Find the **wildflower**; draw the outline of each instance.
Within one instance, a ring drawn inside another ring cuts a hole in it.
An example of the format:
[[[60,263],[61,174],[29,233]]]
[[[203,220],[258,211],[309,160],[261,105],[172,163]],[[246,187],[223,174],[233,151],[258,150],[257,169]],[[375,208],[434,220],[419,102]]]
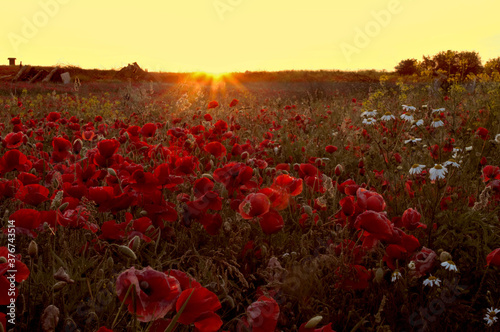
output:
[[[461,151],[462,153],[462,149],[460,148],[453,148],[452,153],[453,153],[452,156],[455,160]]]
[[[382,121],[386,121],[393,120],[395,119],[394,114],[393,116],[391,112],[386,112],[381,118]]]
[[[445,110],[445,108],[437,108],[439,109],[434,109],[432,110],[432,114],[437,113],[444,112]]]
[[[406,113],[402,113],[404,114],[401,114],[400,118],[403,120],[408,121],[413,121],[414,119],[413,115]]]
[[[413,138],[407,140],[406,139],[404,143],[406,144],[410,143],[410,142],[415,144],[416,143],[422,141],[422,139],[420,138],[415,138],[411,137]]]
[[[429,277],[423,281],[423,285],[426,286],[434,287],[435,285],[439,287],[441,282],[442,281],[438,278],[433,276],[431,276]]]
[[[376,119],[369,117],[371,118],[367,118],[362,121],[363,124],[371,125],[375,123],[376,123]]]
[[[497,309],[492,307],[488,309],[487,308],[487,313],[485,317],[483,318],[486,320],[486,324],[491,327],[494,323],[498,321],[498,316],[497,318],[496,314],[500,313],[500,309]]]
[[[391,279],[392,282],[398,281],[397,280],[402,278],[402,275],[399,270],[396,269],[392,274]]]
[[[497,134],[495,137],[495,142],[499,144],[500,144],[500,134]]]
[[[373,117],[377,115],[378,113],[378,111],[377,110],[374,110],[370,111],[366,111],[361,114],[361,116],[366,117]]]
[[[444,124],[444,123],[441,119],[437,118],[435,118],[431,124],[431,127],[437,128],[443,126]]]
[[[454,159],[452,158],[450,159],[444,163],[443,164],[444,167],[451,166],[456,167],[454,168],[459,168],[460,166],[460,164]]]
[[[403,105],[402,106],[403,110],[406,111],[415,111],[416,109],[417,108],[413,106]]]
[[[447,174],[447,169],[440,164],[435,164],[435,166],[429,170],[430,178],[430,180],[443,179],[444,179],[446,172]]]
[[[442,265],[446,270],[453,271],[457,272],[458,270],[456,265],[453,261],[449,260],[441,263],[441,267]]]
[[[465,151],[468,152],[472,151],[473,147],[471,146],[467,147],[466,146]]]
[[[412,175],[416,175],[421,173],[422,171],[426,166],[427,165],[413,164],[409,172]]]
[[[424,123],[425,122],[421,119],[419,120],[414,124],[418,127],[418,126],[422,126]]]

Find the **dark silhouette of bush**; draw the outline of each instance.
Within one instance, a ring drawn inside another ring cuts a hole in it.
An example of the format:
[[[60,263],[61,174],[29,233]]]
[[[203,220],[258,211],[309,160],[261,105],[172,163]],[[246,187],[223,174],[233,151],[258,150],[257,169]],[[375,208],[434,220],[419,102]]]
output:
[[[415,59],[405,59],[407,60],[402,60],[395,68],[396,72],[400,75],[410,75],[417,74],[418,72],[418,61]]]
[[[500,73],[500,57],[496,57],[498,58],[491,59],[487,61],[484,67],[485,71],[486,74],[491,75],[496,72],[499,73]]]

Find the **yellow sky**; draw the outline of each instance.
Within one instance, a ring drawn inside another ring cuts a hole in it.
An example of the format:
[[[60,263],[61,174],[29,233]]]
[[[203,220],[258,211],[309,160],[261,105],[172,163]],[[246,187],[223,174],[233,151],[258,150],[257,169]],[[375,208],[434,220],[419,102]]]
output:
[[[215,72],[252,70],[321,69],[339,69],[343,70],[376,69],[392,70],[400,60],[410,58],[422,59],[422,55],[432,55],[444,49],[478,51],[483,61],[500,56],[500,24],[498,18],[500,3],[496,0],[355,0],[165,0],[161,1],[67,0],[50,0],[24,1],[0,0],[0,63],[7,63],[7,57],[16,57],[25,64],[42,65],[75,65],[86,68],[119,68],[131,62],[138,62],[141,67],[154,71],[204,71]]]

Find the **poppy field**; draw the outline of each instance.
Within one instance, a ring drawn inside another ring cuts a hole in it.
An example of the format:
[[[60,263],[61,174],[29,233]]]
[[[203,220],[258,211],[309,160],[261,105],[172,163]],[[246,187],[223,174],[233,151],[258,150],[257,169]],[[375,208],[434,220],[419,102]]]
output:
[[[0,215],[2,219],[0,250],[0,325],[3,331],[252,331],[492,331],[500,327],[500,234],[500,82],[480,80],[474,90],[455,83],[446,91],[432,89],[431,85],[381,81],[374,88],[348,83],[343,86],[277,90],[258,82],[246,89],[243,85],[211,87],[196,83],[164,86],[160,84],[76,85],[65,90],[59,86],[40,89],[2,87],[0,94]]]

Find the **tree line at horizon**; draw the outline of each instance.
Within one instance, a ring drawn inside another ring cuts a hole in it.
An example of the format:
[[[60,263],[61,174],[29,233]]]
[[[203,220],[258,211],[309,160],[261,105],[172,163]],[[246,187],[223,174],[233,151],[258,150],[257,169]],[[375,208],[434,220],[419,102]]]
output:
[[[484,73],[491,76],[495,73],[500,74],[500,57],[494,58],[489,60],[483,65],[479,53],[472,51],[456,51],[448,50],[439,52],[433,56],[423,56],[421,62],[413,58],[400,61],[395,68],[396,73],[406,76],[411,75],[426,77],[440,77],[444,79],[455,79],[462,82],[472,75],[476,75]]]

